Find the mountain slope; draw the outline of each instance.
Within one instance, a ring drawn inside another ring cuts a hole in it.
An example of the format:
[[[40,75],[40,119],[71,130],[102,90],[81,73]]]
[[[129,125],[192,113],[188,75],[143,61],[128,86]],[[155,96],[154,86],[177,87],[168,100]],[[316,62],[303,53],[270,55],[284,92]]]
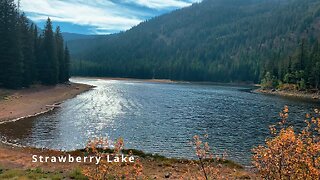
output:
[[[73,33],[72,33],[65,32],[61,34],[63,35],[65,41],[67,42],[77,40],[81,40],[92,39],[97,38],[100,36],[98,35],[88,35]]]
[[[315,0],[206,0],[201,3],[152,19],[137,26],[126,32],[89,40],[74,41],[69,44],[72,50],[81,48],[83,50],[73,53],[74,59],[79,60],[74,64],[73,72],[78,75],[111,76],[145,78],[166,78],[176,80],[211,81],[229,82],[234,81],[245,81],[258,82],[267,71],[274,71],[276,76],[278,64],[289,64],[285,60],[297,50],[303,39],[310,43],[317,40],[319,33],[320,2]]]

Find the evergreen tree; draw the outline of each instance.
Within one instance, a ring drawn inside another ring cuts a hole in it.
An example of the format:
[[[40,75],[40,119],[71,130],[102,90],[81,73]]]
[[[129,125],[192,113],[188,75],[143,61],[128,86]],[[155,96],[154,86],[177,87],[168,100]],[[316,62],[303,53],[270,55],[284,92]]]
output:
[[[35,70],[36,69],[34,73],[35,73],[35,79],[36,81],[40,81],[40,73],[39,71],[41,66],[40,65],[40,55],[41,47],[40,49],[41,42],[41,38],[38,33],[38,28],[39,27],[35,26],[33,32],[33,41],[34,49],[33,47],[34,51],[35,63],[34,62],[35,66]]]
[[[45,28],[43,36],[43,40],[41,44],[41,54],[39,64],[39,73],[40,79],[43,84],[50,85],[54,85],[58,83],[58,71],[59,67],[58,66],[58,61],[56,47],[56,43],[54,35],[52,28],[52,23],[49,17],[48,19]]]
[[[315,67],[315,63],[310,58],[310,52],[315,40],[319,38],[319,29],[317,25],[320,17],[320,0],[305,0],[302,4],[300,0],[286,0],[281,3],[276,0],[207,0],[195,5],[160,16],[138,25],[125,32],[89,39],[81,39],[69,42],[69,47],[72,52],[74,61],[73,68],[75,75],[144,78],[161,78],[177,80],[198,81],[241,82],[251,82],[260,83],[268,71],[277,81],[286,81],[302,87],[306,85],[309,89],[314,86],[309,78],[311,67]]]
[[[29,21],[25,16],[23,13],[20,17],[20,24],[21,40],[23,59],[23,86],[27,87],[33,83],[36,79],[36,69],[35,58],[33,36],[34,27],[33,23],[30,27],[29,22]]]
[[[23,13],[20,13],[13,0],[1,0],[0,3],[0,78],[0,87],[9,88],[16,88],[27,87],[36,82],[41,82],[46,85],[54,85],[60,82],[66,82],[69,78],[69,69],[70,57],[68,48],[66,54],[64,51],[64,41],[59,27],[57,28],[56,33],[53,32],[51,20],[48,17],[44,32],[39,37],[38,27],[32,23],[30,21]]]
[[[56,29],[55,38],[56,38],[56,42],[57,56],[59,68],[58,69],[59,77],[59,81],[60,83],[64,82],[65,73],[65,69],[64,54],[64,42],[60,29],[59,25]]]
[[[16,6],[13,0],[1,0],[0,3],[0,52],[0,86],[8,88],[18,88],[22,87],[22,73],[23,67],[21,45],[19,27],[19,14]]]
[[[64,75],[63,82],[68,82],[70,77],[70,71],[69,73],[70,65],[70,55],[68,47],[66,45],[64,52]]]

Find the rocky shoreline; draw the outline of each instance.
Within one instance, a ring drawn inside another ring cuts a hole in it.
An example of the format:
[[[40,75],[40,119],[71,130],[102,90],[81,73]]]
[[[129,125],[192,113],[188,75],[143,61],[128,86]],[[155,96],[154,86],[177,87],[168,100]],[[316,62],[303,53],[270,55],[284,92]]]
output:
[[[259,88],[258,89],[252,90],[252,92],[257,93],[259,93],[273,95],[285,97],[297,98],[300,99],[313,101],[317,102],[320,101],[320,91],[313,92],[309,91],[303,91],[289,90],[291,91],[285,90],[269,89],[265,89]]]

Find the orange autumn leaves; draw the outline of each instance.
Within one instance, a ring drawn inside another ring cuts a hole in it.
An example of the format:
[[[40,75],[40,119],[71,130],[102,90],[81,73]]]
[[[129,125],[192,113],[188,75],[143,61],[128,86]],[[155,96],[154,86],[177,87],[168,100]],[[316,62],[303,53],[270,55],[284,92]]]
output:
[[[289,110],[287,106],[286,106],[280,114],[281,120],[278,124],[269,127],[272,137],[267,139],[265,146],[259,146],[253,149],[253,164],[258,170],[261,176],[266,179],[320,179],[320,124],[319,111],[317,110],[312,114],[308,114],[305,121],[306,125],[300,132],[296,133],[293,127],[287,125]]]
[[[280,114],[281,119],[277,124],[270,126],[270,137],[266,140],[265,145],[261,145],[253,149],[253,164],[258,171],[258,175],[265,179],[298,179],[309,180],[320,179],[320,111],[316,110],[312,113],[306,115],[305,122],[305,127],[298,131],[293,127],[288,125],[289,109],[286,105]],[[198,157],[198,161],[189,161],[189,167],[198,167],[197,170],[190,168],[182,175],[180,179],[184,179],[188,176],[188,179],[226,179],[225,172],[220,168],[225,158],[214,154],[206,141],[207,135],[203,137],[194,136],[191,145],[194,147],[196,156]],[[133,164],[123,163],[109,163],[103,161],[98,165],[85,167],[82,172],[91,179],[148,179],[142,172],[143,168],[141,161],[137,161]],[[87,153],[102,157],[106,156],[109,148],[109,141],[106,139],[96,139],[88,144]],[[124,144],[123,140],[119,139],[114,145],[114,151],[111,152],[115,156],[121,155]]]
[[[111,149],[110,145],[110,141],[106,138],[97,139],[90,141],[87,145],[86,152],[93,155],[101,158],[100,163],[94,166],[86,166],[82,171],[85,176],[92,180],[111,179],[143,179],[144,177],[142,174],[143,167],[139,159],[137,159],[132,163],[128,162],[116,163],[112,163],[108,162],[107,156],[119,157],[123,155],[124,142],[122,138],[120,138],[114,143],[114,147]],[[131,156],[133,152],[129,152],[129,156]]]

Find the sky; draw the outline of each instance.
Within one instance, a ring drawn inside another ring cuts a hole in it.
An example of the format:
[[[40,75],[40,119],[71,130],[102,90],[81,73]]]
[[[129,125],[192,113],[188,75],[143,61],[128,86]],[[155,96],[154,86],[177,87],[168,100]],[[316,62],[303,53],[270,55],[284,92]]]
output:
[[[143,21],[151,18],[171,11],[177,9],[189,6],[193,3],[202,1],[200,0],[20,0],[20,9],[25,12],[28,17],[40,27],[43,27],[48,17],[50,17],[54,23],[54,25],[60,25],[63,32],[77,33],[82,34],[109,34],[127,30]]]

